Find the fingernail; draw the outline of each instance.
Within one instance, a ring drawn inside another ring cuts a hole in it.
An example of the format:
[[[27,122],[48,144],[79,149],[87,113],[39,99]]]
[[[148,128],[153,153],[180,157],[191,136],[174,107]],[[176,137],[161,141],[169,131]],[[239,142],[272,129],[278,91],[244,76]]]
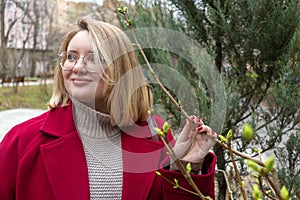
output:
[[[204,127],[200,126],[195,129],[198,131],[199,131],[203,129],[203,128]]]

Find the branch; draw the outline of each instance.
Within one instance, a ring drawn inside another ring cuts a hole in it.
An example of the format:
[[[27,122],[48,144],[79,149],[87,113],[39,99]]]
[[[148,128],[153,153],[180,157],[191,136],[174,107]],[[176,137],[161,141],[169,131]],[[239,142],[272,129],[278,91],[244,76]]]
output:
[[[270,185],[273,190],[274,188],[274,191],[277,197],[279,197],[281,200],[281,197],[280,192],[276,186],[270,179],[268,174],[265,174],[264,176]]]
[[[173,159],[177,165],[180,170],[180,171],[184,177],[187,181],[192,187],[196,192],[197,196],[198,196],[202,199],[209,199],[206,197],[202,194],[197,186],[192,179],[192,178],[190,174],[186,172],[186,170],[183,165],[180,161],[176,156],[173,150],[166,141],[164,137],[162,136],[160,136],[160,137],[167,149],[170,155]]]
[[[160,81],[159,79],[147,58],[136,36],[132,26],[132,22],[129,18],[127,14],[127,9],[126,7],[122,8],[118,8],[117,5],[117,1],[114,1],[115,4],[118,10],[118,12],[122,14],[133,37],[136,45],[138,48],[146,64],[153,76],[157,83],[170,100],[176,107],[186,119],[188,119],[191,123],[195,123],[189,118],[189,116],[186,112],[182,107],[180,103],[175,100],[175,99],[164,86]],[[192,179],[189,173],[187,173],[187,172],[182,164],[178,159],[175,154],[173,150],[166,141],[166,140],[163,135],[159,135],[162,141],[166,147],[172,158],[176,163],[182,174],[187,181],[193,188],[196,192],[199,197],[203,199],[207,199],[199,190],[198,188]],[[234,161],[233,153],[245,159],[251,160],[252,161],[263,167],[265,167],[264,163],[238,151],[231,148],[230,145],[227,145],[216,138],[216,139],[213,138],[218,144],[226,149],[230,152],[231,160],[232,158],[233,162],[238,179],[241,191],[245,200],[247,198],[242,186],[237,167]],[[268,177],[266,177],[270,184],[274,187],[274,185]],[[276,194],[277,195],[279,194],[277,188],[274,188]]]
[[[266,195],[269,199],[274,200],[275,200],[277,199],[273,197],[268,194],[264,189],[263,184],[262,186],[262,181],[263,180],[259,179],[258,178],[259,186],[264,195]]]
[[[229,183],[228,178],[224,170],[216,169],[216,171],[222,173],[224,177],[227,187],[228,192],[231,200],[233,200],[232,191],[231,191]]]
[[[235,161],[233,153],[231,146],[231,142],[229,138],[228,144],[228,148],[229,154],[233,164],[234,168],[234,169],[238,183],[239,186],[244,200],[247,200],[247,198],[244,188],[242,184],[240,175]]]
[[[183,187],[178,184],[175,183],[170,180],[162,175],[158,172],[155,173],[159,176],[160,176],[165,180],[171,184],[175,186],[176,186],[176,188],[183,190],[190,193],[198,196],[198,194]]]

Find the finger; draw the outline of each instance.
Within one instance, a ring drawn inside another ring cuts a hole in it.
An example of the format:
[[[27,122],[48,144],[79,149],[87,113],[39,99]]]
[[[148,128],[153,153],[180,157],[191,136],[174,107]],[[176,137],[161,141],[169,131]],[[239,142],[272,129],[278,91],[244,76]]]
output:
[[[178,143],[185,141],[189,138],[189,135],[192,129],[192,127],[190,121],[186,119],[186,121],[185,125],[182,130],[177,140],[177,142],[180,142]]]
[[[202,120],[202,119],[197,117],[197,118],[194,119],[194,120],[198,127],[199,126],[204,125],[203,121]]]
[[[196,141],[199,147],[199,148],[203,149],[203,151],[207,152],[209,151],[211,147],[215,145],[216,141],[215,138],[216,140],[217,135],[210,127],[203,125],[203,126],[202,130],[198,132],[197,136],[195,138]]]
[[[187,151],[190,149],[192,142],[191,138],[190,140],[189,138],[187,141],[179,143],[176,142],[175,146],[174,150],[173,148],[175,154],[177,158],[181,158],[182,156],[186,155]]]
[[[213,139],[217,138],[217,134],[208,126],[206,125],[202,125],[198,127],[197,127],[196,131],[199,133],[200,133],[204,134]]]

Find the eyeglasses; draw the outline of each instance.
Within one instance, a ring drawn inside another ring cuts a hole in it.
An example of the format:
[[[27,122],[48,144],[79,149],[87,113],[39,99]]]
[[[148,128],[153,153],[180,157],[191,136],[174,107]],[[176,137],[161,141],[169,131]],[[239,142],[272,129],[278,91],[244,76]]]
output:
[[[93,53],[89,53],[84,56],[79,56],[77,53],[68,51],[64,51],[57,55],[59,63],[61,68],[68,71],[72,70],[77,63],[78,63],[80,58],[82,58],[82,61],[83,63],[84,61],[86,70],[90,72],[98,72],[97,68],[97,64],[96,60],[98,59],[102,62],[100,63],[105,63],[103,59],[101,59],[101,56]]]

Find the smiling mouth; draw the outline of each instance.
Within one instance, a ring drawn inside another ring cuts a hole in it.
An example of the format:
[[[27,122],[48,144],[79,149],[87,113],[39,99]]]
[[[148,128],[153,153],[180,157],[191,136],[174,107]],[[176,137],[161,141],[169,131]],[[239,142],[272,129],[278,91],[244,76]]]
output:
[[[76,83],[80,84],[81,83],[87,83],[94,82],[90,79],[80,78],[72,78],[71,81],[76,84]]]

